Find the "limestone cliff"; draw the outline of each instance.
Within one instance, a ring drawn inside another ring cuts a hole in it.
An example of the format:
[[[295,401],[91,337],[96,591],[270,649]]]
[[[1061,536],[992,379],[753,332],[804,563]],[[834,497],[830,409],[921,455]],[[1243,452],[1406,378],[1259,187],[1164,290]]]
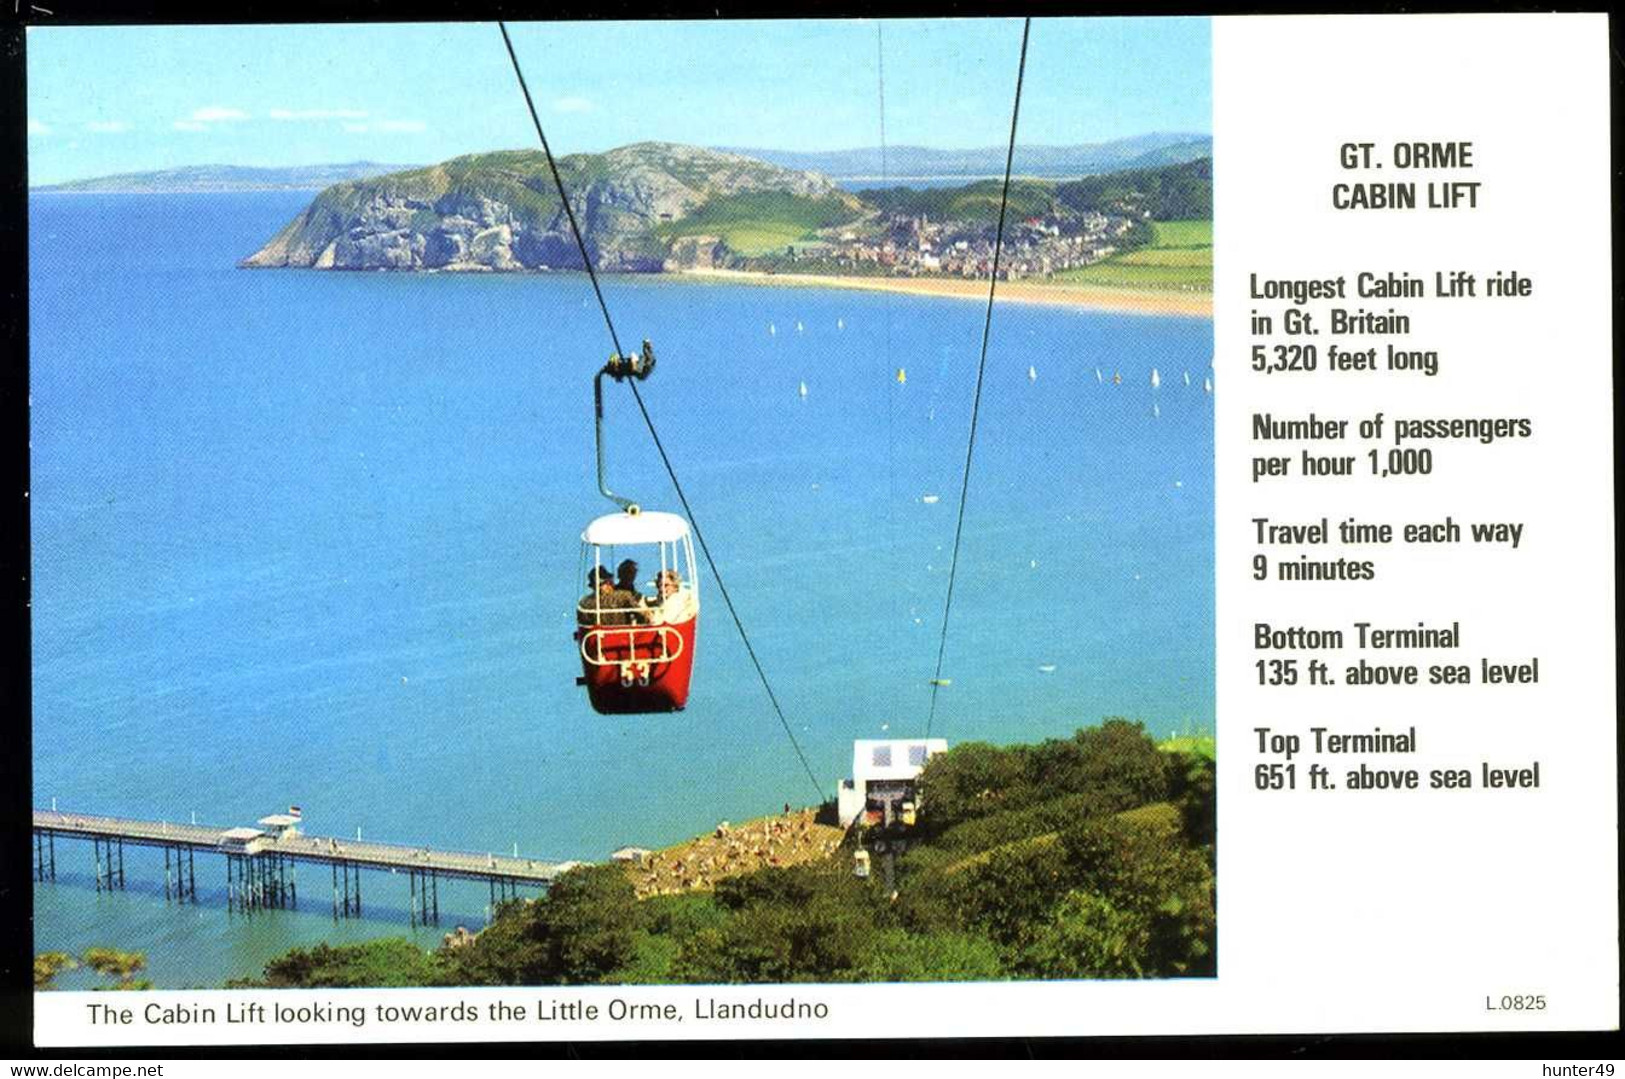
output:
[[[434,166],[333,185],[259,250],[242,261],[244,267],[308,267],[317,269],[496,271],[581,268],[582,263],[542,152],[512,151],[460,157]],[[559,169],[595,266],[606,271],[653,272],[696,263],[709,264],[727,251],[715,236],[687,236],[680,223],[702,207],[714,211],[732,197],[776,193],[856,216],[862,205],[820,174],[790,170],[734,154],[666,143],[641,143],[594,155],[570,155],[559,160]]]

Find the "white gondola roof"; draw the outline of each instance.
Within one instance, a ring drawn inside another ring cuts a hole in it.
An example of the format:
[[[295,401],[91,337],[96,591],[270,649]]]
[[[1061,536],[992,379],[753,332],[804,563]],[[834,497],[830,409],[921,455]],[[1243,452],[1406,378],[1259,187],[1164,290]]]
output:
[[[687,522],[677,514],[655,511],[645,511],[637,514],[621,513],[602,516],[592,521],[582,533],[582,542],[602,546],[681,541],[689,533]]]

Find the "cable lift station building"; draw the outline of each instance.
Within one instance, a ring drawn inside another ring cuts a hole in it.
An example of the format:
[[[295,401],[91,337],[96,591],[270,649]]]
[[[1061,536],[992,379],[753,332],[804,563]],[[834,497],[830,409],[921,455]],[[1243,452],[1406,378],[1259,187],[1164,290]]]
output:
[[[897,824],[912,824],[912,817],[918,804],[917,779],[930,757],[948,751],[948,740],[940,738],[854,741],[852,778],[841,781],[837,807],[841,827],[849,827],[862,816],[866,823],[889,828]]]

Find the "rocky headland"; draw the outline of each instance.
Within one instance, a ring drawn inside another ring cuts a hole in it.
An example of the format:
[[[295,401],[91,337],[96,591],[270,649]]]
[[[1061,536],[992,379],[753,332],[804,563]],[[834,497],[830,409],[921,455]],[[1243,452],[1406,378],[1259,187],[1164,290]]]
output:
[[[247,268],[294,267],[347,270],[505,271],[582,268],[582,261],[544,156],[540,151],[510,151],[461,157],[437,165],[329,187],[263,247],[240,263]],[[595,267],[610,272],[652,272],[713,264],[721,240],[704,234],[676,234],[676,227],[703,207],[716,207],[738,197],[764,194],[804,201],[856,216],[862,205],[821,175],[782,168],[734,154],[666,143],[640,143],[597,154],[569,155],[557,163]]]

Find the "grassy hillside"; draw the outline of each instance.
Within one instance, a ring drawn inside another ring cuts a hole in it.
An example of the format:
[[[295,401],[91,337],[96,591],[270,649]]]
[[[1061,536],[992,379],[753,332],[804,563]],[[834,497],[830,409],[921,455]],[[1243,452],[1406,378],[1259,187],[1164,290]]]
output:
[[[1192,291],[1212,291],[1212,221],[1184,221],[1152,222],[1153,238],[1149,244],[1086,267],[1064,271],[1056,275],[1056,280],[1141,289]]]
[[[1211,976],[1215,968],[1213,763],[1202,745],[1155,744],[1138,724],[1110,720],[1066,738],[1010,748],[970,742],[933,757],[920,777],[921,816],[900,854],[889,836],[886,850],[855,831],[831,851],[834,838],[804,832],[800,813],[774,819],[781,828],[737,839],[770,865],[716,868],[723,849],[688,845],[689,868],[711,874],[704,888],[637,887],[639,871],[606,864],[566,873],[543,900],[507,904],[485,932],[425,955],[404,942],[297,950],[268,965],[261,983],[270,985],[687,983],[702,984]],[[852,856],[860,843],[872,850],[874,873],[855,877]]]
[[[679,221],[658,226],[654,232],[659,239],[669,242],[684,236],[717,236],[734,251],[748,257],[779,250],[790,244],[811,238],[818,229],[844,224],[859,218],[860,212],[847,200],[835,195],[810,199],[785,192],[770,191],[744,193],[712,199]]]
[[[917,190],[905,187],[861,191],[863,201],[890,213],[912,216],[925,216],[934,221],[967,221],[991,225],[997,222],[1003,183],[999,180],[982,180],[962,186]],[[1048,215],[1056,205],[1055,184],[1044,181],[1017,178],[1011,181],[1007,219]]]

